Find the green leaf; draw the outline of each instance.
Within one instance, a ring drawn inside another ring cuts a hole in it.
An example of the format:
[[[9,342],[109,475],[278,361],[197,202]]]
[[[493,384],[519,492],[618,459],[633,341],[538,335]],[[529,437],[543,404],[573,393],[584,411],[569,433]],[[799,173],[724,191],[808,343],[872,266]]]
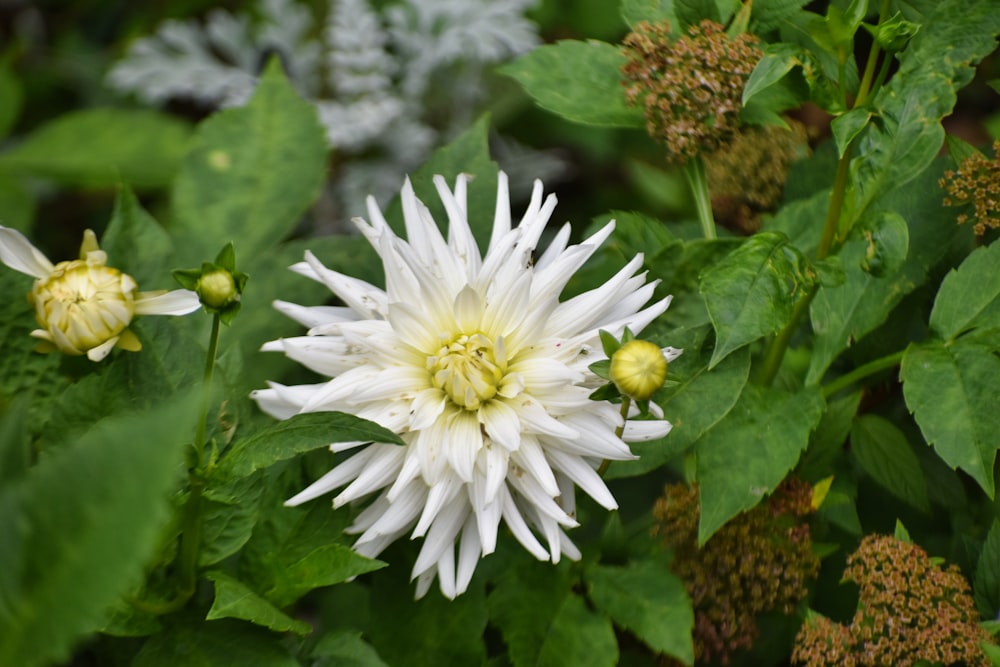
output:
[[[754,0],[752,7],[751,25],[753,34],[761,35],[781,26],[794,16],[799,13],[802,7],[807,4],[809,0]]]
[[[854,139],[864,130],[872,116],[871,112],[863,108],[855,108],[836,118],[831,123],[831,130],[837,147],[838,157],[843,157]]]
[[[31,397],[25,393],[14,399],[4,412],[0,424],[0,488],[4,488],[22,478],[29,468],[31,457],[31,445],[27,428],[27,408]]]
[[[24,99],[24,88],[13,72],[8,57],[2,57],[0,61],[0,100],[4,100],[0,107],[0,139],[5,139],[16,123],[20,115]]]
[[[946,463],[971,475],[991,499],[994,494],[994,463],[996,451],[1000,446],[1000,412],[996,408],[996,397],[1000,395],[1000,362],[992,347],[973,341],[959,340],[949,346],[937,343],[910,346],[903,357],[900,374],[907,406],[914,416],[926,440]]]
[[[280,62],[275,58],[269,63],[250,103],[244,107],[227,109],[209,118],[199,126],[192,146],[185,156],[172,193],[172,201],[175,217],[171,230],[175,237],[182,264],[193,265],[214,257],[220,247],[231,241],[239,242],[241,256],[249,259],[245,270],[252,276],[254,259],[290,233],[319,192],[324,176],[327,149],[325,135],[312,104],[301,99],[282,74]]]
[[[815,483],[829,475],[842,451],[860,404],[861,392],[857,391],[833,400],[830,400],[817,428],[811,433],[808,446],[798,465],[797,474],[807,481]]]
[[[202,512],[202,541],[198,564],[203,567],[215,564],[236,553],[249,539],[258,519],[262,490],[262,485],[257,477],[249,476],[241,479],[232,484],[221,488],[211,486],[206,489]]]
[[[480,665],[485,663],[486,653],[483,636],[487,626],[487,611],[483,587],[474,580],[467,592],[453,600],[446,599],[438,591],[436,585],[420,600],[413,600],[413,586],[408,580],[408,567],[398,564],[373,577],[372,599],[372,621],[365,634],[378,653],[387,664],[411,667],[438,667],[444,665]]]
[[[891,211],[883,211],[861,230],[868,244],[862,264],[862,270],[876,277],[890,276],[898,272],[906,260],[909,248],[909,229],[907,223],[898,213]]]
[[[132,667],[243,667],[250,665],[257,667],[301,667],[300,663],[289,654],[279,637],[267,631],[239,621],[226,619],[207,622],[196,617],[188,616],[181,619],[176,619],[167,630],[154,636],[145,643],[132,662]]]
[[[905,436],[893,423],[875,414],[865,414],[856,418],[851,430],[851,451],[861,466],[875,481],[901,500],[926,513],[930,513],[927,484],[920,463]]]
[[[382,660],[375,649],[361,638],[360,633],[351,631],[337,631],[323,636],[312,650],[311,656],[318,659],[313,667],[388,667],[387,663]]]
[[[336,412],[318,412],[297,415],[259,430],[246,438],[236,441],[222,459],[213,473],[213,478],[220,480],[236,480],[307,451],[327,446],[332,443],[354,441],[369,441],[405,445],[399,436],[373,422],[346,413]]]
[[[628,107],[622,83],[621,69],[627,60],[617,46],[595,40],[583,41],[567,40],[536,48],[512,62],[500,67],[498,71],[518,81],[539,106],[572,121],[589,125],[617,127],[642,128],[646,124],[640,107]]]
[[[784,43],[767,44],[763,55],[754,68],[743,89],[742,98],[743,105],[764,90],[770,87],[785,77],[795,66],[801,66],[803,50],[799,45]]]
[[[692,635],[694,618],[690,600],[682,582],[661,563],[641,560],[626,567],[596,565],[588,570],[586,576],[590,596],[597,608],[606,613],[620,626],[631,632],[657,653],[667,654],[688,665],[694,662]]]
[[[177,171],[181,157],[189,142],[191,130],[187,124],[174,117],[155,111],[105,108],[69,112],[38,128],[12,149],[0,155],[0,172],[4,171],[43,177],[70,184],[89,187],[114,185],[123,180],[138,188],[158,188],[167,186]]]
[[[716,530],[737,514],[753,507],[767,494],[776,488],[795,464],[808,443],[810,432],[820,420],[824,406],[822,396],[814,387],[792,394],[747,384],[737,403],[724,419],[707,432],[695,445],[701,512],[699,527],[699,543],[704,544]]]
[[[674,0],[674,10],[683,27],[699,24],[703,19],[708,19],[718,23],[726,24],[740,6],[739,0]]]
[[[101,623],[106,608],[141,578],[143,566],[156,544],[158,533],[168,515],[167,494],[177,479],[185,433],[195,424],[195,402],[190,400],[138,414],[110,417],[73,443],[54,450],[15,484],[5,485],[0,494],[0,590],[4,591],[5,603],[0,611],[0,664],[26,666],[65,661],[74,642]]]
[[[0,224],[27,233],[33,223],[37,206],[35,195],[26,185],[23,179],[13,177],[0,171]]]
[[[973,584],[974,597],[980,616],[985,619],[995,619],[1000,608],[1000,520],[995,519],[987,535],[977,562]]]
[[[620,7],[621,16],[630,28],[634,28],[639,22],[644,21],[655,24],[664,21],[669,21],[672,27],[678,25],[673,9],[674,0],[623,0]]]
[[[137,281],[140,291],[151,291],[157,289],[167,289],[172,287],[167,274],[167,261],[172,252],[172,242],[166,231],[142,208],[135,195],[127,185],[120,185],[118,191],[111,220],[100,241],[101,248],[107,252],[109,264],[130,275]]]
[[[941,283],[930,318],[931,328],[945,340],[951,341],[963,333],[977,327],[990,328],[1000,326],[1000,273],[997,269],[1000,264],[1000,243],[994,242],[988,246],[978,248],[969,255],[958,268],[949,272]]]
[[[225,618],[242,619],[278,632],[293,632],[300,635],[306,635],[312,631],[312,627],[306,622],[293,619],[275,607],[269,602],[258,595],[242,582],[220,571],[213,571],[206,573],[205,577],[214,583],[215,591],[214,600],[205,620]]]
[[[762,232],[748,239],[721,262],[710,268],[703,274],[700,288],[717,334],[717,342],[709,367],[715,366],[731,352],[757,339],[781,329],[790,319],[799,280],[796,269],[784,251],[788,239],[782,233]]]

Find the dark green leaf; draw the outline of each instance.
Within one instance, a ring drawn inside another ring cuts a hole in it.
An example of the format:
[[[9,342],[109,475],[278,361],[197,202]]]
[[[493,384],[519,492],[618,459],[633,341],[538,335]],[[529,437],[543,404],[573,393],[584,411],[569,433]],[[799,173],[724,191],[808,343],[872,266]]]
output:
[[[804,5],[808,4],[808,0],[755,0],[752,5],[752,14],[751,19],[752,33],[760,35],[779,27],[799,12]]]
[[[646,125],[641,108],[627,106],[622,82],[621,69],[627,60],[616,46],[595,40],[581,41],[568,40],[538,47],[509,64],[502,66],[498,71],[517,80],[540,107],[572,121],[589,125],[640,128]]]
[[[994,494],[994,463],[996,451],[1000,446],[1000,412],[996,408],[996,397],[1000,395],[1000,362],[993,348],[976,342],[962,339],[949,346],[937,343],[910,346],[903,358],[900,371],[906,404],[914,416],[925,438],[943,460],[953,467],[960,468],[973,477],[991,499]]]
[[[27,423],[28,416],[27,409],[30,402],[30,395],[23,394],[15,398],[3,413],[0,422],[0,488],[4,488],[22,478],[28,470],[31,457],[31,449]]]
[[[105,612],[104,620],[96,627],[100,633],[116,637],[142,637],[156,634],[162,630],[162,625],[159,621],[157,616],[140,611],[131,604],[123,599],[119,599],[108,608]]]
[[[783,251],[788,239],[782,233],[762,232],[750,238],[721,262],[707,270],[702,278],[700,288],[717,334],[717,340],[710,364],[714,366],[731,352],[757,339],[781,329],[790,320],[799,278],[795,267]]]
[[[0,552],[0,590],[4,591],[5,604],[0,612],[0,664],[25,666],[46,664],[66,659],[73,642],[100,624],[107,607],[137,582],[168,514],[166,495],[177,479],[185,435],[194,425],[196,409],[193,400],[138,414],[107,418],[74,443],[53,451],[17,483],[5,486],[0,493],[0,533],[4,547]]]
[[[258,513],[262,492],[261,480],[253,475],[240,479],[231,485],[221,488],[209,487],[206,491],[202,512],[202,543],[198,563],[203,567],[215,564],[239,551],[249,539],[258,519]]]
[[[137,281],[140,291],[149,291],[173,288],[166,273],[167,261],[172,252],[172,243],[168,234],[141,206],[131,189],[126,185],[120,185],[111,220],[100,241],[101,248],[107,252],[109,264],[130,275]]]
[[[618,567],[597,565],[589,569],[586,576],[591,598],[599,610],[604,611],[620,626],[630,631],[656,652],[669,655],[686,664],[694,664],[692,633],[694,619],[690,600],[682,582],[662,564],[649,561],[642,561],[625,567]]]
[[[851,451],[864,470],[878,483],[897,497],[924,512],[930,513],[927,485],[920,463],[905,436],[893,423],[877,415],[867,414],[856,418],[851,430]]]
[[[945,340],[953,340],[961,334],[975,327],[992,328],[1000,325],[1000,244],[995,242],[988,246],[978,248],[967,257],[958,268],[949,272],[942,282],[936,298],[930,319],[931,328]]]
[[[166,631],[156,635],[147,641],[131,663],[133,667],[237,667],[301,667],[300,663],[290,655],[278,636],[267,631],[239,621],[226,619],[207,622],[196,617],[188,616],[174,621]]]
[[[726,24],[740,6],[739,0],[674,0],[674,9],[678,18],[684,27],[698,24],[704,19],[708,19],[718,23]]]
[[[349,414],[338,412],[319,412],[295,415],[289,419],[275,423],[258,431],[246,438],[235,442],[213,472],[213,477],[222,480],[238,479],[304,452],[327,446],[332,443],[354,441],[374,441],[400,445],[404,444],[399,436],[372,422]]]
[[[249,104],[245,107],[226,109],[200,124],[190,151],[186,154],[173,191],[174,224],[172,229],[183,264],[192,265],[214,256],[226,242],[237,241],[244,256],[252,258],[266,251],[291,232],[302,214],[317,196],[324,177],[326,154],[326,139],[313,105],[301,99],[282,74],[280,63],[276,58],[268,66]],[[248,263],[247,272],[253,274],[253,263]]]
[[[819,422],[824,406],[819,390],[807,388],[793,395],[748,384],[733,409],[695,444],[701,513],[699,527],[699,543],[704,544],[715,531],[738,513],[752,508],[767,494],[776,488],[795,464],[808,443],[810,432]]]
[[[166,186],[175,174],[191,134],[190,126],[174,117],[156,111],[106,108],[67,112],[37,129],[14,148],[0,155],[0,171],[24,173],[82,186],[111,186],[123,180],[138,188],[157,188]]]
[[[980,616],[985,619],[995,619],[1000,608],[1000,520],[994,519],[981,551],[976,568],[973,583],[974,597]]]
[[[312,630],[311,626],[303,621],[292,619],[269,602],[258,595],[242,582],[220,571],[210,571],[205,576],[215,585],[215,597],[211,608],[206,616],[206,620],[225,618],[242,619],[278,632],[292,632],[302,635],[309,634]]]
[[[4,100],[0,107],[0,139],[4,139],[16,123],[20,115],[24,98],[24,90],[21,83],[14,74],[9,62],[10,58],[6,57],[0,59],[0,100]]]
[[[833,400],[830,400],[818,426],[810,435],[808,447],[799,464],[797,474],[807,481],[815,483],[830,475],[836,460],[842,451],[860,404],[861,392],[855,392]]]
[[[388,667],[371,645],[364,641],[359,632],[345,631],[340,631],[325,635],[319,640],[311,653],[312,657],[319,658],[314,667]]]
[[[31,227],[34,220],[37,205],[35,195],[23,180],[7,174],[0,172],[0,224],[26,233]]]

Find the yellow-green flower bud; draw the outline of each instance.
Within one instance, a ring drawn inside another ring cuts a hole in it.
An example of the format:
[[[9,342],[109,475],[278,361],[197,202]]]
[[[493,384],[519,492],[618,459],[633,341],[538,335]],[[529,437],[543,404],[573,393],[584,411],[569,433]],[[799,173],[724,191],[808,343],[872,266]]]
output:
[[[57,263],[48,276],[36,280],[29,297],[35,307],[37,321],[41,329],[32,333],[67,355],[104,356],[119,340],[132,320],[135,310],[136,282],[128,275],[106,265],[106,254],[97,248],[93,233],[89,229],[82,248],[82,259]]]
[[[224,269],[216,269],[204,273],[198,281],[196,292],[199,296],[203,304],[212,308],[221,309],[240,299],[239,294],[232,273]]]
[[[660,348],[652,342],[641,340],[633,340],[624,344],[612,355],[609,373],[609,377],[622,394],[638,401],[647,400],[662,386],[667,376],[668,364]]]

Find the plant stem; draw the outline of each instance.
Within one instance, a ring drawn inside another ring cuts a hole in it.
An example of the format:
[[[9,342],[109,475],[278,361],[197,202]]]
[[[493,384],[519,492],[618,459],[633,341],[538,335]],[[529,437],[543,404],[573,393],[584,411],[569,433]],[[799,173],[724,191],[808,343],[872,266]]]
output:
[[[906,350],[902,350],[874,360],[856,368],[849,372],[837,378],[823,387],[822,392],[825,399],[852,385],[857,381],[881,371],[898,366]]]
[[[694,197],[699,219],[701,225],[704,238],[709,239],[717,238],[713,214],[704,163],[701,156],[695,156],[685,164],[684,171]]]
[[[620,413],[623,420],[622,425],[617,428],[615,432],[618,438],[622,438],[629,411],[631,406],[631,399],[627,396],[623,396]],[[602,463],[598,470],[598,474],[603,477],[611,462],[610,460],[606,459]]]

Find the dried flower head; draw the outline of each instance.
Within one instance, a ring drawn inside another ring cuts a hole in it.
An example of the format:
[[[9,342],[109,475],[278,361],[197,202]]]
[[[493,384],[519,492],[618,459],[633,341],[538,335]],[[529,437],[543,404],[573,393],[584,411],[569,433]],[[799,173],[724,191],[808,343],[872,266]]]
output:
[[[851,665],[908,667],[927,663],[948,665],[961,664],[987,667],[991,663],[980,648],[980,642],[990,639],[988,633],[979,623],[967,581],[955,565],[943,568],[936,564],[920,546],[888,536],[870,535],[863,539],[857,551],[849,558],[844,578],[860,586],[858,609],[849,628],[821,617],[812,618],[802,627],[796,639],[793,660],[811,667]]]
[[[760,214],[774,208],[779,203],[791,164],[809,153],[806,126],[788,118],[789,129],[776,126],[750,126],[742,128],[729,144],[705,157],[706,174],[712,196],[712,207],[718,221],[723,225],[749,234],[757,231],[761,224]]]
[[[762,55],[757,38],[745,33],[733,38],[728,37],[722,25],[707,20],[689,27],[688,34],[672,40],[668,21],[655,24],[640,22],[624,41],[624,53],[629,60],[622,69],[628,104],[644,106],[648,135],[666,146],[668,161],[683,163],[700,153],[713,151],[731,140],[739,124],[742,92],[749,75]]]
[[[716,533],[699,549],[696,543],[700,510],[697,498],[697,487],[680,484],[668,486],[654,508],[654,515],[659,524],[653,530],[674,553],[672,568],[683,581],[693,603],[695,613],[694,648],[696,661],[728,663],[734,653],[750,647],[758,635],[757,616],[770,610],[790,614],[807,594],[806,581],[816,577],[820,562],[813,552],[807,520],[812,513],[812,487],[807,483],[789,478],[765,502],[733,519]]]
[[[991,159],[977,151],[962,161],[957,172],[949,169],[940,180],[939,185],[946,190],[947,194],[943,201],[944,206],[963,206],[969,204],[973,204],[975,221],[974,230],[977,235],[985,234],[987,228],[1000,228],[1000,140],[994,142],[994,157]],[[969,219],[969,214],[963,213],[957,216],[958,224],[965,224]]]

